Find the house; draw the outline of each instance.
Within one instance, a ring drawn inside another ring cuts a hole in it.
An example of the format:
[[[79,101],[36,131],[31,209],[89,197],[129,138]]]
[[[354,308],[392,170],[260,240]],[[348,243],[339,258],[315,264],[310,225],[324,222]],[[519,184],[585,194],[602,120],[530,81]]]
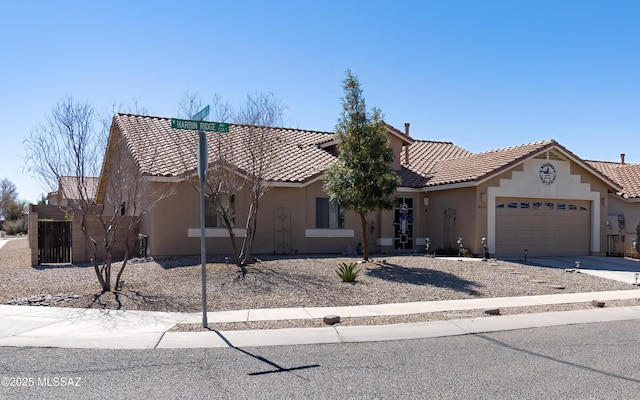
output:
[[[456,252],[460,245],[474,254],[482,254],[484,242],[496,257],[521,257],[526,250],[530,256],[622,254],[629,251],[640,219],[640,187],[640,165],[582,160],[553,139],[474,154],[452,143],[411,139],[408,123],[403,131],[387,125],[387,134],[394,153],[393,167],[403,182],[396,192],[396,207],[392,210],[379,210],[368,215],[370,250],[382,253],[424,253],[427,237],[430,242],[430,252]],[[337,158],[338,146],[334,133],[299,129],[262,127],[277,137],[273,160],[266,176],[270,188],[260,200],[253,254],[335,253],[355,252],[362,240],[359,217],[331,203],[323,189],[322,174],[326,167]],[[197,132],[172,129],[170,118],[117,113],[113,119],[109,144],[123,138],[131,158],[157,189],[171,187],[173,195],[161,199],[141,220],[138,231],[148,236],[148,253],[155,257],[200,254],[199,196],[189,179],[197,176],[196,160]],[[245,178],[250,156],[237,145],[251,135],[253,127],[231,124],[227,134],[207,133],[209,166],[224,157],[234,168],[238,178]],[[215,217],[208,216],[206,232],[207,252],[214,254],[231,254],[228,232]],[[244,221],[249,205],[247,191],[242,191],[226,199],[235,211],[234,232],[238,244],[246,234]],[[106,191],[104,175],[110,170],[108,165],[103,168],[96,194],[98,203]]]
[[[79,200],[84,196],[88,197],[87,201],[95,201],[97,188],[99,183],[99,177],[85,177],[85,179],[81,180],[71,176],[63,176],[59,178],[58,186],[58,190],[47,195],[48,204],[66,206],[71,202]]]

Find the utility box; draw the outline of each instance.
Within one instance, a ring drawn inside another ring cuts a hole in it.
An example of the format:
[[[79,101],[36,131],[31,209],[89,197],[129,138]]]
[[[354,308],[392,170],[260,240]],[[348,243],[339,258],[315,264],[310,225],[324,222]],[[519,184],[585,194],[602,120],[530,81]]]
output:
[[[611,215],[607,216],[607,223],[606,221],[607,229],[607,235],[619,235],[620,233],[620,223],[618,219],[620,217],[617,215]],[[624,218],[621,223],[624,224]]]

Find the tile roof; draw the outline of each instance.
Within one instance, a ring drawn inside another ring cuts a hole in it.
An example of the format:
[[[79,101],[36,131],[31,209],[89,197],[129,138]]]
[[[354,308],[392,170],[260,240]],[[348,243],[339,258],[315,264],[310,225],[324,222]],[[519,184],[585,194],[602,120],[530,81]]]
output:
[[[84,197],[85,195],[88,200],[95,200],[99,182],[99,177],[85,177],[82,181],[79,177],[71,176],[62,176],[59,180],[59,191],[63,199],[76,200],[81,199],[81,193],[79,190],[79,186],[86,186],[81,190]]]
[[[436,142],[416,142],[410,148],[410,164],[403,163],[403,168],[400,175],[406,185],[412,187],[433,186],[474,181],[480,180],[504,169],[538,152],[557,144],[554,140],[547,140],[479,153],[471,153],[450,143]]]
[[[472,153],[449,142],[407,139],[410,163],[404,159],[404,150],[401,155],[401,169],[397,171],[402,181],[402,186],[415,188],[481,181],[547,149],[555,147],[579,162],[583,161],[552,139],[479,153]],[[222,152],[241,172],[248,170],[251,155],[242,144],[253,136],[262,133],[274,136],[269,151],[274,155],[273,162],[266,179],[277,182],[304,183],[319,176],[337,157],[325,148],[335,144],[335,133],[277,127],[259,127],[231,124],[229,133],[221,134],[207,132],[210,162],[218,158],[222,149],[234,149]],[[133,156],[144,173],[164,177],[178,177],[196,171],[197,131],[171,129],[170,118],[127,114],[115,114],[114,123],[125,138]],[[623,196],[631,198],[640,196],[640,164],[626,164],[584,161],[585,166],[614,186],[624,187]]]
[[[589,165],[622,187],[622,191],[618,194],[628,199],[635,198],[640,198],[640,164],[623,164],[619,162],[593,161],[589,160],[585,160],[585,163]]]
[[[473,154],[468,151],[449,142],[445,142],[416,140],[409,147],[409,163],[407,164],[404,154],[401,157],[401,170],[397,171],[402,181],[402,186],[411,187],[421,187],[427,185],[429,178],[438,162],[449,159],[455,159]]]
[[[249,141],[251,136],[263,133],[271,135],[277,143],[270,142],[274,162],[266,178],[273,181],[290,182],[303,182],[318,176],[336,158],[319,147],[334,140],[334,133],[285,128],[258,127],[234,124],[230,124],[229,133],[219,134],[207,131],[209,161],[216,160],[220,154],[220,149],[234,149],[225,153],[227,160],[237,166],[241,172],[247,170],[252,156],[241,144]],[[195,171],[197,166],[197,132],[171,128],[170,118],[166,118],[127,114],[115,114],[114,122],[127,140],[128,146],[143,172],[152,175],[166,177],[176,177]]]

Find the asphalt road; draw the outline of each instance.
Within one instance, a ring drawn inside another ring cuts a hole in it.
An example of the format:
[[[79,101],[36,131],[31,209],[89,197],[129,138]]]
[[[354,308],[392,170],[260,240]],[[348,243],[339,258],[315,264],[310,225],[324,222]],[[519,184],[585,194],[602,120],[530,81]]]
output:
[[[631,399],[640,397],[640,320],[557,327],[421,340],[352,344],[291,346],[239,349],[139,350],[92,350],[29,348],[0,348],[0,399],[94,399],[180,398],[197,399],[374,399],[507,399]]]

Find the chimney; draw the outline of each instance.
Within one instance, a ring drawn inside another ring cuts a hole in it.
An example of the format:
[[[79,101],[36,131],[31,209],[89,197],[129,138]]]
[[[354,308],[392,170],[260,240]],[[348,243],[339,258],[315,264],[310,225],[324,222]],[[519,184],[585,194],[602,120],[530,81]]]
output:
[[[622,153],[620,154],[621,158],[621,164],[624,165],[625,163],[625,153]]]
[[[409,146],[407,143],[404,147],[405,151],[405,161],[408,166],[410,163],[409,150]],[[405,125],[405,134],[408,138],[409,136],[409,131],[410,123],[406,122],[405,121],[404,127]]]

